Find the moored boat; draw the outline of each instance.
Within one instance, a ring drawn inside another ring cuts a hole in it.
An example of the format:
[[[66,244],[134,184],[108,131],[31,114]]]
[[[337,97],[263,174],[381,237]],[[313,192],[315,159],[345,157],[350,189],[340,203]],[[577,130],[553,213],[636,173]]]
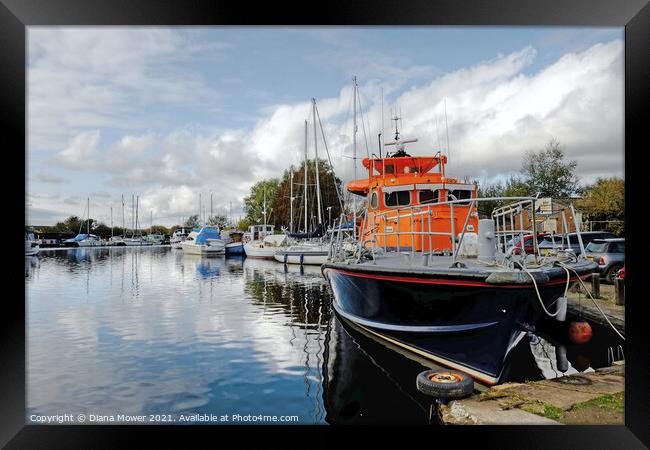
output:
[[[404,145],[396,131],[396,152],[391,156],[362,160],[368,172],[367,179],[352,181],[346,186],[351,193],[368,198],[368,204],[359,227],[358,242],[354,252],[348,252],[341,246],[333,245],[330,260],[321,267],[334,293],[333,306],[339,316],[361,327],[374,336],[448,367],[466,372],[480,382],[490,385],[498,382],[510,352],[525,332],[533,330],[536,322],[544,314],[553,315],[572,282],[590,275],[596,267],[594,263],[567,253],[553,258],[542,258],[536,245],[533,254],[512,251],[498,252],[507,239],[528,234],[536,235],[535,198],[523,197],[477,199],[477,186],[445,176],[446,155],[439,153],[431,157],[412,157],[405,152]],[[479,220],[477,204],[482,201],[500,201],[506,204],[494,210],[490,218]]]
[[[40,241],[36,240],[33,231],[25,231],[25,252],[26,256],[32,256],[38,254],[40,250]]]
[[[172,248],[181,249],[181,243],[186,239],[190,232],[186,228],[182,227],[174,231],[170,239],[170,243]]]
[[[189,254],[209,256],[214,255],[221,255],[225,254],[225,244],[221,238],[218,230],[210,227],[203,227],[199,228],[194,228],[185,241],[180,244],[184,253]]]
[[[329,244],[317,243],[310,243],[306,242],[301,244],[288,246],[288,247],[278,250],[274,255],[275,260],[287,264],[316,265],[321,265],[328,261]]]

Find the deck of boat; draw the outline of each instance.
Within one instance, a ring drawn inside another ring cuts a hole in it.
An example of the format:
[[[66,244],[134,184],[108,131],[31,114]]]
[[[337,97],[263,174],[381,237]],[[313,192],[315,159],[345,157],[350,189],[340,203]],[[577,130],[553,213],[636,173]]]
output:
[[[420,253],[388,253],[381,255],[376,255],[374,259],[357,262],[332,262],[325,264],[324,268],[331,268],[341,270],[360,270],[364,272],[379,273],[396,273],[425,276],[461,276],[465,278],[475,278],[484,280],[490,277],[498,282],[507,282],[521,284],[528,284],[532,283],[530,276],[524,271],[507,267],[499,264],[486,262],[476,258],[466,257],[456,257],[456,266],[453,266],[453,256],[431,256]],[[527,260],[528,264],[527,270],[535,277],[537,282],[543,282],[545,277],[554,278],[567,275],[565,269],[556,265],[548,264],[533,266],[533,259],[531,255]],[[564,262],[580,273],[595,269],[595,263],[583,259],[572,263]],[[497,256],[497,260],[502,260],[502,257]],[[572,278],[576,275],[572,273]]]

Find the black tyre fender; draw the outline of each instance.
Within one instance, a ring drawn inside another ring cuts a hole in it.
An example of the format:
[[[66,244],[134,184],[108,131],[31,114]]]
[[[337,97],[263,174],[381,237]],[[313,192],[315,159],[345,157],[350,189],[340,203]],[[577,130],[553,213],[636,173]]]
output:
[[[470,376],[462,372],[451,370],[443,370],[439,371],[431,370],[427,370],[420,373],[416,379],[416,386],[418,390],[424,394],[439,398],[460,398],[468,396],[472,394],[474,390],[474,381]]]

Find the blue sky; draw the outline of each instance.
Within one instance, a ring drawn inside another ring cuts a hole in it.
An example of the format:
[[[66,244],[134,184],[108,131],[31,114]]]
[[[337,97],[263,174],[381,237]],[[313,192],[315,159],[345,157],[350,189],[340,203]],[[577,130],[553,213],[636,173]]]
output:
[[[141,215],[168,226],[197,211],[199,191],[208,199],[211,189],[222,213],[233,201],[235,214],[241,214],[241,201],[256,180],[277,175],[301,159],[303,121],[308,118],[310,97],[316,97],[337,173],[345,181],[351,177],[351,141],[351,77],[357,75],[369,137],[373,146],[380,126],[382,90],[387,128],[389,107],[401,108],[405,134],[415,134],[421,141],[411,149],[414,154],[433,154],[444,118],[443,102],[448,104],[451,168],[455,176],[493,180],[519,169],[524,151],[541,148],[552,136],[564,143],[569,158],[578,160],[578,172],[585,183],[599,176],[623,175],[622,119],[623,111],[623,29],[608,28],[488,27],[177,27],[169,28],[29,27],[28,36],[28,223],[45,225],[83,211],[86,197],[91,196],[91,215],[108,222],[111,204],[116,218],[121,196],[140,195]]]

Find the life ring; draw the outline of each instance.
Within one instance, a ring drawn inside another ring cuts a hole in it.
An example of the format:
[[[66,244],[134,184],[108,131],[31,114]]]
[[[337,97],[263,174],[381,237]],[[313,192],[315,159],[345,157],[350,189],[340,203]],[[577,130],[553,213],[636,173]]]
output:
[[[439,398],[460,398],[468,396],[472,394],[474,390],[474,383],[472,378],[468,375],[459,371],[449,370],[437,371],[431,370],[427,370],[420,373],[416,379],[416,386],[419,391],[427,395]]]

